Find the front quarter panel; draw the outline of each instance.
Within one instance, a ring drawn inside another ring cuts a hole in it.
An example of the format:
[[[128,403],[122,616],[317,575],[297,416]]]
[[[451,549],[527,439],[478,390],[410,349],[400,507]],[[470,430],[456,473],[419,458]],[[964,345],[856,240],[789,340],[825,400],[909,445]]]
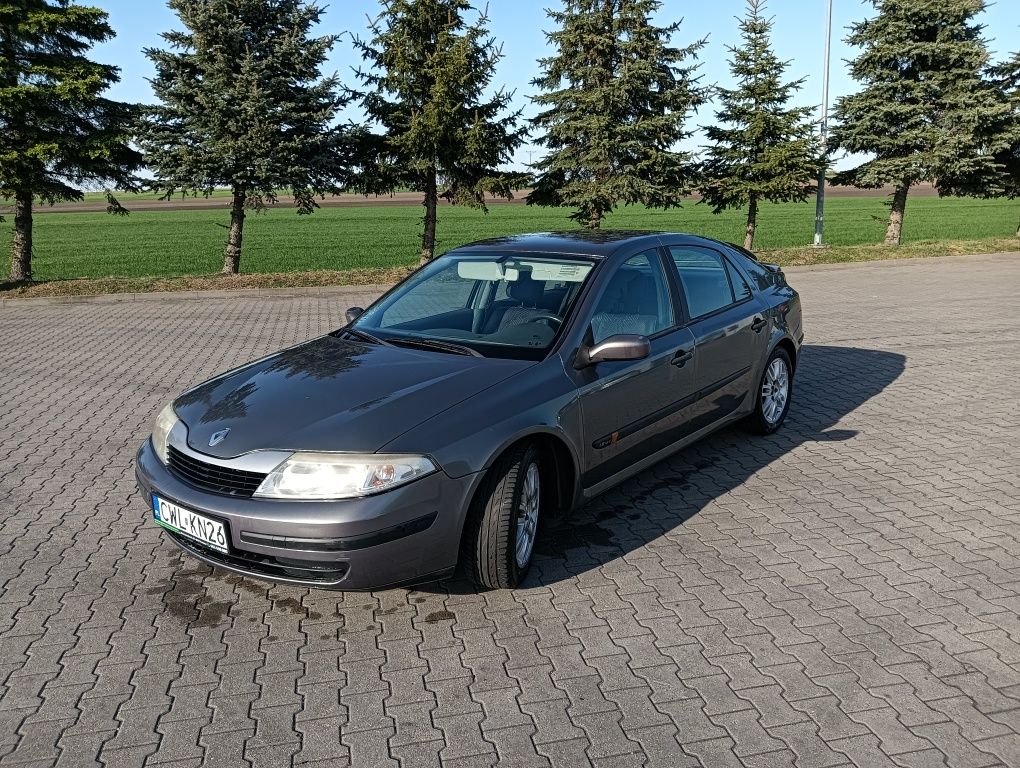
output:
[[[386,445],[382,450],[393,453],[426,453],[433,456],[449,476],[459,477],[487,469],[499,454],[516,441],[530,434],[547,434],[560,438],[570,449],[576,470],[582,436],[576,390],[564,371],[559,356],[552,356],[492,388],[428,420]]]

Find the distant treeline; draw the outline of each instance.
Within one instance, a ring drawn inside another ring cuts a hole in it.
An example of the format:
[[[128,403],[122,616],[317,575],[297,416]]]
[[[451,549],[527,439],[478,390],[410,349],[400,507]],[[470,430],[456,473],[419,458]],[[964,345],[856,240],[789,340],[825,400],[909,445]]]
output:
[[[539,113],[526,122],[505,89],[491,87],[502,50],[485,17],[466,0],[383,0],[366,38],[351,37],[364,62],[350,84],[322,74],[322,67],[341,34],[315,35],[323,10],[307,0],[168,0],[183,30],[163,33],[164,48],[144,50],[155,66],[154,105],[123,104],[103,96],[119,78],[118,68],[89,59],[90,48],[115,34],[104,11],[70,0],[0,0],[0,197],[13,201],[11,280],[32,280],[32,205],[81,199],[85,188],[203,194],[227,187],[232,197],[222,271],[239,272],[246,212],[276,201],[277,190],[289,190],[299,213],[312,213],[320,196],[346,191],[380,194],[409,189],[423,194],[421,260],[434,257],[440,199],[484,210],[486,196],[510,197],[514,189],[531,188],[527,203],[568,207],[579,224],[595,229],[621,203],[670,209],[695,192],[717,212],[735,207],[746,211],[745,245],[752,248],[761,203],[807,200],[835,150],[868,159],[831,177],[832,182],[866,188],[893,186],[885,243],[898,245],[910,187],[930,182],[940,194],[1017,197],[1020,192],[1020,53],[993,66],[978,19],[986,4],[980,0],[871,0],[876,14],[852,27],[847,40],[860,51],[849,68],[860,89],[836,101],[832,130],[825,141],[810,110],[789,105],[804,81],[785,79],[787,65],[774,54],[764,0],[750,0],[738,24],[742,42],[730,49],[731,84],[706,87],[697,74],[704,39],[679,44],[680,21],[658,26],[662,0],[563,0],[547,16],[550,55],[540,60],[533,99]],[[683,151],[695,110],[714,97],[716,108],[703,153]],[[528,137],[544,150],[527,174],[506,170],[514,153]],[[350,103],[361,106],[364,122],[341,122],[337,115]],[[111,213],[127,213],[111,191],[107,198]]]

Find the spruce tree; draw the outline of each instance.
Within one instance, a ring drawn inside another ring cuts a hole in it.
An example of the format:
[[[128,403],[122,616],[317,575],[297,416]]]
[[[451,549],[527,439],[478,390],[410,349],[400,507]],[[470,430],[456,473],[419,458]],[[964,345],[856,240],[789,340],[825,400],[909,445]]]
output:
[[[986,8],[984,0],[871,0],[878,15],[853,25],[846,42],[863,50],[851,63],[851,76],[862,85],[860,92],[840,98],[835,105],[831,147],[871,156],[860,165],[836,174],[834,182],[872,189],[889,183],[894,188],[885,240],[888,245],[899,245],[908,193],[913,185],[924,180],[933,183],[942,195],[957,192],[959,179],[992,179],[996,173],[996,155],[1001,149],[1004,104],[989,97],[989,83],[984,76],[989,58],[981,27],[975,19]]]
[[[366,193],[387,193],[404,187],[423,192],[424,211],[421,262],[428,262],[435,254],[439,198],[485,211],[485,193],[510,199],[514,188],[526,182],[526,176],[501,170],[524,139],[525,130],[518,126],[520,112],[509,110],[513,94],[500,89],[486,97],[503,53],[487,29],[488,20],[483,12],[470,23],[466,15],[473,10],[469,0],[384,0],[382,13],[371,23],[371,39],[354,41],[369,66],[357,73],[365,89],[355,93],[370,120],[382,131],[364,136],[360,175],[355,182]]]
[[[600,228],[603,218],[619,204],[640,203],[655,207],[676,207],[694,185],[696,170],[690,153],[679,150],[676,144],[691,135],[685,127],[688,116],[706,97],[695,76],[697,54],[704,40],[685,47],[673,47],[671,40],[679,28],[679,21],[662,28],[651,23],[662,4],[659,0],[564,0],[563,10],[547,12],[557,28],[546,36],[556,52],[539,62],[543,73],[532,83],[543,91],[532,99],[542,110],[532,122],[541,133],[537,141],[549,151],[536,165],[539,175],[528,204],[568,206],[575,209],[571,218],[592,229]]]
[[[86,54],[92,46],[115,36],[102,9],[78,5],[70,0],[0,0],[0,197],[14,200],[10,277],[14,281],[32,280],[33,230],[33,206],[36,199],[46,203],[82,199],[84,185],[109,182],[122,189],[138,188],[134,174],[142,158],[127,142],[136,107],[104,98],[103,93],[120,79],[118,68],[89,60]],[[108,194],[111,212],[124,212],[115,199]]]
[[[747,13],[739,22],[742,44],[731,47],[730,69],[736,85],[734,89],[716,88],[720,106],[716,113],[717,124],[704,129],[711,144],[707,149],[701,193],[705,202],[713,206],[716,214],[727,208],[747,207],[744,248],[752,249],[760,202],[804,201],[814,192],[820,160],[819,145],[814,123],[810,119],[811,107],[788,107],[791,98],[802,87],[803,79],[784,83],[783,78],[787,65],[774,54],[770,40],[772,20],[764,17],[764,0],[747,0]]]
[[[1020,52],[1016,52],[1006,61],[992,68],[990,74],[993,85],[999,96],[1009,107],[1005,130],[1007,137],[1006,145],[997,154],[996,159],[1002,170],[1000,194],[1011,199],[1020,198]],[[1020,222],[1015,234],[1020,239]]]
[[[311,213],[317,206],[316,196],[339,191],[339,178],[348,159],[348,135],[333,123],[344,101],[336,77],[321,77],[320,69],[337,38],[333,35],[310,37],[312,28],[319,22],[323,10],[302,0],[168,0],[185,30],[162,33],[170,50],[146,49],[145,54],[155,63],[156,75],[151,84],[160,103],[149,111],[139,130],[139,140],[155,178],[154,185],[169,197],[178,193],[210,195],[217,187],[227,186],[231,192],[230,224],[222,272],[233,274],[239,271],[246,209],[260,210],[277,201],[277,191],[290,188],[299,214]]]

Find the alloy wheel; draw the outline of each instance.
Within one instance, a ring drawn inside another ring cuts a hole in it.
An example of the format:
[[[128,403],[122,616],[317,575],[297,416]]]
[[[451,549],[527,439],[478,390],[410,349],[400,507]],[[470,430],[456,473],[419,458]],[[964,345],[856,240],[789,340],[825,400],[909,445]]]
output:
[[[522,490],[517,515],[517,530],[515,555],[517,567],[523,569],[528,565],[531,557],[537,532],[541,498],[540,485],[540,473],[537,463],[532,462],[528,467],[525,474],[524,486]]]
[[[770,363],[763,381],[761,393],[761,402],[762,414],[766,422],[771,425],[776,424],[783,415],[789,395],[789,371],[786,363],[781,357],[777,357]]]

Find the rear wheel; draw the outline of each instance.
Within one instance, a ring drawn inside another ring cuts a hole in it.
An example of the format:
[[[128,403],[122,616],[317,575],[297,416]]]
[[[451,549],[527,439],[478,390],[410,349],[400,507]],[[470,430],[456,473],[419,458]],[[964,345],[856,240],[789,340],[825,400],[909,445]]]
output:
[[[784,422],[790,406],[792,392],[793,370],[792,362],[786,350],[780,347],[774,350],[768,360],[756,393],[755,411],[748,417],[745,423],[749,430],[757,434],[766,435],[776,431]]]
[[[463,544],[463,559],[468,573],[479,586],[491,589],[514,588],[521,582],[530,567],[543,503],[541,456],[535,445],[525,444],[513,449],[498,459],[487,475],[472,505]]]

